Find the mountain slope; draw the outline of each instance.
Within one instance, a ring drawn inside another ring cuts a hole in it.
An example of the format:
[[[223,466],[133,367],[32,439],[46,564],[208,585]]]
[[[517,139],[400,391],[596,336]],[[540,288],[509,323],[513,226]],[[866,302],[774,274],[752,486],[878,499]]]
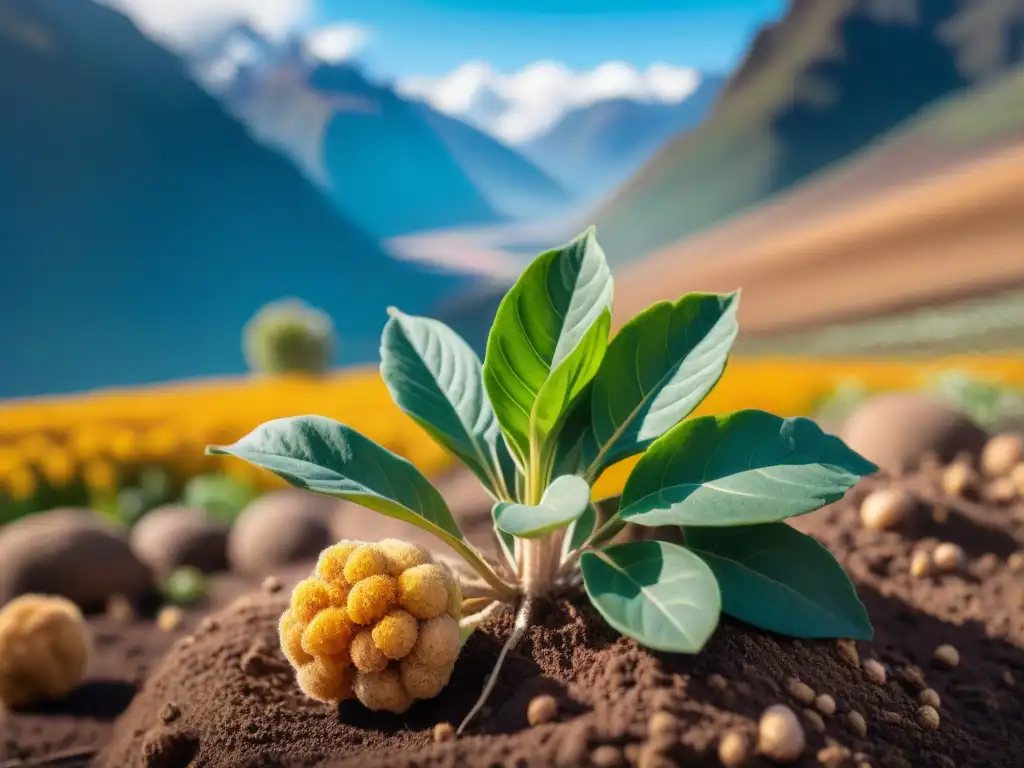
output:
[[[522,151],[568,188],[593,200],[625,180],[643,165],[663,143],[676,133],[691,128],[707,115],[724,85],[724,77],[710,76],[704,78],[695,91],[681,103],[642,102],[626,98],[606,100],[572,110],[547,131],[523,146]]]
[[[861,148],[933,100],[982,81],[1024,60],[1024,3],[1020,0],[939,0],[879,3],[872,0],[793,0],[784,19],[759,34],[707,121],[667,145],[595,215],[607,252],[636,258],[731,216]]]
[[[0,396],[81,390],[103,385],[131,385],[187,376],[235,373],[244,370],[239,338],[243,322],[264,302],[293,294],[331,313],[341,336],[341,357],[351,362],[375,359],[387,304],[426,313],[437,298],[462,288],[465,279],[438,274],[387,257],[371,239],[338,215],[324,195],[301,176],[287,159],[253,141],[241,124],[225,115],[217,101],[188,80],[181,61],[143,36],[127,18],[95,3],[57,0],[4,0],[0,7],[0,169]]]
[[[474,184],[498,211],[514,218],[530,218],[549,215],[570,203],[572,198],[565,188],[523,155],[467,123],[441,113],[424,103],[415,103],[419,114],[437,135]]]

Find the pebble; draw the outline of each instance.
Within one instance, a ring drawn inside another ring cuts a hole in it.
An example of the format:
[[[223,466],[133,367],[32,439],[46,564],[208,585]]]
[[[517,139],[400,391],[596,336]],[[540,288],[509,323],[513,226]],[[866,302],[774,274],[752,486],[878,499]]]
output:
[[[1015,573],[1020,573],[1024,572],[1024,551],[1019,551],[1011,554],[1008,558],[1007,564],[1010,570]]]
[[[971,484],[972,476],[971,468],[965,462],[955,462],[947,467],[943,471],[940,482],[943,491],[949,496],[960,497],[964,495]]]
[[[1010,474],[1015,467],[1024,457],[1024,437],[1016,434],[998,434],[989,439],[982,451],[979,464],[985,474],[992,477],[997,477]]]
[[[913,665],[902,668],[901,673],[903,680],[915,688],[922,689],[927,687],[927,683],[925,679],[924,674],[920,667]]]
[[[960,656],[958,651],[954,646],[947,644],[942,644],[935,649],[934,654],[935,660],[947,667],[954,668],[958,666],[960,662]]]
[[[811,704],[815,698],[815,692],[811,687],[796,678],[789,678],[786,682],[786,690],[791,696],[801,703],[807,705]]]
[[[261,584],[261,589],[268,594],[275,594],[279,592],[283,589],[283,584],[278,577],[272,575],[266,577]]]
[[[551,695],[542,695],[534,698],[530,701],[527,711],[527,720],[531,726],[536,726],[554,720],[558,713],[558,708],[557,701]]]
[[[879,685],[884,685],[887,678],[886,669],[881,663],[874,659],[868,659],[863,664],[864,671],[868,678]]]
[[[781,763],[796,761],[803,753],[806,746],[806,738],[803,728],[794,712],[787,705],[777,704],[769,707],[762,713],[758,725],[758,751],[773,761]]]
[[[726,689],[728,685],[727,681],[722,675],[715,673],[708,676],[707,681],[708,686],[716,690],[722,691]]]
[[[822,764],[825,768],[842,768],[847,765],[851,755],[850,750],[840,745],[830,745],[819,750],[816,756],[818,762]]]
[[[931,558],[927,552],[921,551],[916,551],[912,557],[910,565],[910,574],[916,578],[922,578],[928,575],[931,570]]]
[[[725,733],[719,742],[718,751],[718,759],[725,768],[742,768],[749,760],[751,756],[751,742],[747,734],[742,731],[734,729]]]
[[[121,594],[115,594],[108,599],[106,605],[106,616],[116,623],[123,625],[130,624],[135,618],[136,614],[133,606],[130,600],[125,596]]]
[[[445,722],[441,722],[434,725],[433,734],[434,741],[440,743],[454,740],[456,735],[455,729],[451,723]]]
[[[923,705],[915,712],[915,719],[921,727],[927,730],[937,730],[940,724],[940,716],[938,712],[934,707],[927,705]]]
[[[941,698],[937,691],[931,688],[927,688],[919,693],[918,700],[921,705],[927,705],[937,709],[941,706]]]
[[[865,528],[876,530],[886,530],[894,528],[907,519],[914,508],[915,504],[914,498],[907,491],[897,488],[888,488],[874,491],[867,495],[862,502],[860,510],[861,522]]]
[[[184,619],[184,613],[181,608],[174,606],[165,606],[159,612],[156,618],[156,624],[163,632],[173,632],[180,626]]]
[[[847,721],[853,729],[861,738],[865,738],[867,735],[867,724],[862,714],[854,710],[847,713]]]
[[[949,542],[946,542],[938,544],[932,554],[932,562],[939,571],[946,572],[952,572],[961,569],[966,561],[966,556],[963,549],[959,545]]]
[[[814,702],[815,707],[821,712],[826,715],[833,715],[836,710],[836,704],[834,698],[828,694],[822,694],[817,696]]]
[[[618,748],[612,745],[602,745],[593,750],[591,754],[591,762],[598,768],[620,768],[624,763],[624,757],[622,751]]]
[[[804,709],[803,712],[805,718],[818,733],[825,733],[825,722],[819,713],[812,709]]]
[[[1017,483],[1010,477],[999,477],[991,481],[985,488],[985,499],[1001,504],[1008,503],[1014,501],[1018,495]]]
[[[677,731],[677,719],[672,714],[662,711],[658,711],[651,716],[648,722],[648,733],[650,737],[655,738],[667,736],[674,736]]]
[[[835,642],[841,657],[852,666],[856,667],[860,667],[860,658],[858,650],[853,640],[847,639],[840,639]]]

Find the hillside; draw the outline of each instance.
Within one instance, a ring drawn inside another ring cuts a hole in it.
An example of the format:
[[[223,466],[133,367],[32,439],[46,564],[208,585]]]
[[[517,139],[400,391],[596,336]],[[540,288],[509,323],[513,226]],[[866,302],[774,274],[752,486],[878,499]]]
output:
[[[649,102],[625,98],[605,100],[570,111],[550,129],[524,145],[522,151],[567,187],[586,199],[596,199],[631,176],[672,136],[697,124],[706,117],[724,85],[724,77],[705,75],[697,89],[680,103]]]
[[[476,187],[497,211],[513,218],[531,218],[550,215],[568,205],[573,200],[567,189],[519,152],[503,144],[482,131],[462,121],[439,112],[422,102],[414,104],[420,116],[439,137],[449,152]]]
[[[240,333],[244,321],[265,301],[295,294],[331,313],[342,337],[340,357],[347,362],[375,360],[388,303],[410,311],[428,311],[434,299],[462,288],[465,279],[436,273],[387,257],[375,242],[337,214],[329,202],[287,159],[253,141],[241,124],[226,115],[216,100],[191,82],[178,59],[146,38],[124,16],[94,3],[57,0],[5,0],[0,5],[0,155],[0,351],[0,396],[82,390],[101,385],[131,385],[180,377],[242,372]]]
[[[1019,0],[932,0],[915,3],[862,0],[793,0],[784,18],[758,35],[706,122],[666,144],[595,216],[608,252],[635,259],[730,217],[860,149],[937,98],[985,81],[1024,60],[1024,4]]]

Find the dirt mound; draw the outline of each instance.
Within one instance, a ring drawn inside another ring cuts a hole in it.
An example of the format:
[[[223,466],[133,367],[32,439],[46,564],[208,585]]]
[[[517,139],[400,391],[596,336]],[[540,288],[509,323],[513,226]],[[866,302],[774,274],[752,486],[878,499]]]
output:
[[[470,735],[453,742],[433,743],[431,728],[440,721],[458,722],[471,706],[510,626],[509,615],[473,636],[460,659],[451,685],[437,698],[400,718],[366,712],[353,702],[334,709],[305,699],[293,682],[291,670],[276,644],[276,623],[287,602],[285,596],[254,594],[241,598],[186,642],[177,643],[119,722],[112,743],[96,763],[102,768],[139,765],[155,768],[202,766],[394,766],[585,765],[618,757],[639,765],[717,764],[716,745],[724,730],[737,727],[753,735],[757,717],[766,706],[783,701],[799,712],[803,706],[787,693],[787,681],[794,677],[836,700],[836,714],[823,716],[825,733],[816,731],[813,716],[804,720],[809,746],[801,765],[817,765],[816,752],[831,742],[865,754],[872,766],[1015,765],[1017,749],[1009,730],[1020,709],[1020,700],[1003,702],[1006,723],[975,702],[951,700],[938,731],[923,730],[915,721],[917,687],[893,674],[881,685],[844,659],[835,642],[786,640],[725,621],[703,654],[695,657],[653,654],[616,635],[580,601],[561,601],[549,608],[506,667],[492,707]],[[880,595],[869,596],[876,608],[887,608],[878,627],[882,662],[927,664],[927,659],[886,652],[909,635],[926,634],[936,643],[936,628],[906,605],[897,610]],[[560,704],[556,723],[527,728],[526,711],[530,699],[541,693],[553,694]],[[648,734],[648,720],[659,709],[675,715],[675,733],[666,738]],[[866,737],[859,736],[847,715],[857,710],[868,724]],[[941,676],[944,689],[975,672],[970,666],[963,672]],[[861,645],[863,659],[874,655],[869,645]],[[975,648],[963,647],[973,663]]]

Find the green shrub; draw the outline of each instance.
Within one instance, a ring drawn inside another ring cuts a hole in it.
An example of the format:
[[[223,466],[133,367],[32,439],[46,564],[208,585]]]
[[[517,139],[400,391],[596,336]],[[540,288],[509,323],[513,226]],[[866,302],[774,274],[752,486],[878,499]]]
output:
[[[267,304],[252,317],[243,330],[243,346],[247,364],[254,372],[270,374],[293,373],[322,374],[329,368],[334,351],[334,329],[330,316],[293,298]]]

